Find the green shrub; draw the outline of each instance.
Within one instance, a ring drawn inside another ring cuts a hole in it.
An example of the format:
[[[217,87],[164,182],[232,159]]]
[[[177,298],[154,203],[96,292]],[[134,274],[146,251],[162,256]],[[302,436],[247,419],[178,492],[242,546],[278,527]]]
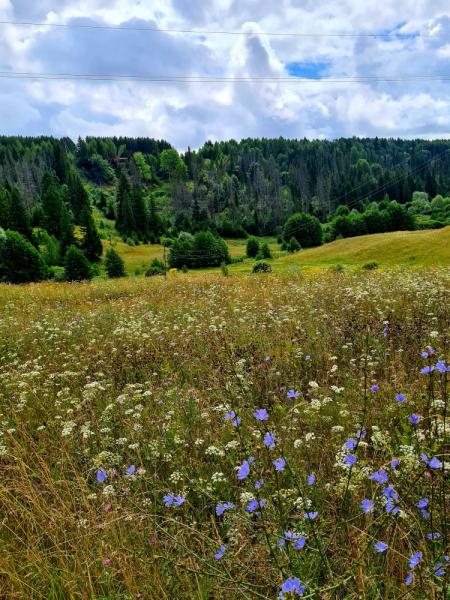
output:
[[[228,276],[229,272],[227,265],[226,266],[225,262],[222,262],[220,266],[221,270],[223,276]]]
[[[55,282],[64,282],[66,278],[65,274],[65,270],[64,267],[56,266],[50,268],[52,278],[53,278]]]
[[[260,248],[259,243],[255,238],[252,237],[247,240],[246,249],[246,253],[249,258],[253,258],[257,256],[259,252]]]
[[[64,259],[64,263],[66,278],[67,281],[77,281],[90,280],[92,277],[91,267],[83,252],[78,248],[72,245],[68,248]]]
[[[129,246],[135,246],[135,243],[133,239],[129,237],[129,238],[126,239],[126,244]]]
[[[107,251],[104,264],[108,277],[111,278],[123,277],[126,275],[124,263],[123,259],[111,248],[111,249]]]
[[[42,255],[19,233],[15,231],[4,231],[0,228],[0,281],[18,284],[42,281],[49,276],[49,270]]]
[[[270,264],[261,261],[254,264],[252,269],[252,273],[259,273],[261,272],[268,273],[272,271]]]
[[[181,269],[183,273],[188,273],[188,269],[186,265],[183,265],[182,269]]]
[[[378,263],[374,261],[366,263],[362,267],[362,269],[367,270],[374,270],[378,269]]]
[[[221,238],[217,238],[209,231],[205,232],[201,231],[196,233],[193,237],[182,241],[178,240],[174,240],[168,257],[169,267],[180,269],[184,264],[189,268],[218,267],[224,262],[230,265],[231,259],[228,249],[225,243]]]
[[[260,249],[260,253],[263,259],[271,259],[272,257],[272,255],[269,247],[267,243],[263,243]]]
[[[231,264],[241,263],[244,262],[245,257],[243,256],[239,257],[232,257],[231,260]]]
[[[278,244],[282,244],[283,243],[283,239],[282,235],[279,235],[277,238],[277,242]]]
[[[294,253],[300,251],[301,247],[301,245],[300,245],[295,237],[292,237],[288,245],[288,248],[287,248],[290,253]]]
[[[336,273],[340,273],[345,271],[345,269],[343,265],[341,264],[336,264],[330,268],[330,270]]]
[[[164,263],[155,258],[153,260],[145,274],[146,277],[149,277],[158,275],[162,275],[166,272],[165,271]]]
[[[288,247],[288,244],[284,239],[281,245],[281,251],[287,251]]]
[[[318,219],[315,217],[306,213],[297,213],[288,219],[283,228],[283,238],[286,240],[290,240],[293,236],[300,243],[302,247],[307,248],[315,246],[319,246],[322,244],[323,232],[322,227]]]

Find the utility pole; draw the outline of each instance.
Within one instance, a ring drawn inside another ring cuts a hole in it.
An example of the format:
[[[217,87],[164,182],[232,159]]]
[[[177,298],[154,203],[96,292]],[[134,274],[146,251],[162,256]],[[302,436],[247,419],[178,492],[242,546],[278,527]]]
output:
[[[166,247],[164,244],[164,269],[165,279],[167,279],[167,275],[166,262]]]

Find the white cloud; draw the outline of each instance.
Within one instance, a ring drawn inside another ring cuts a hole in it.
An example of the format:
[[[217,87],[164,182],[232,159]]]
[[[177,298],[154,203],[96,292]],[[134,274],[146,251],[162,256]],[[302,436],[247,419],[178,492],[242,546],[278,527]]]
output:
[[[182,150],[200,145],[207,139],[284,136],[330,138],[346,135],[400,135],[409,137],[438,135],[450,123],[450,103],[445,82],[401,82],[389,84],[265,83],[135,83],[15,81],[1,79],[2,112],[0,123],[7,133],[51,133],[55,135],[145,135],[166,139]],[[0,70],[134,75],[213,75],[223,77],[286,77],[286,64],[297,63],[300,70],[316,63],[330,75],[441,75],[447,73],[450,46],[445,38],[421,39],[247,36],[173,34],[3,26],[0,42]],[[450,19],[446,16],[448,0],[405,0],[400,4],[395,0],[367,0],[363,3],[356,0],[203,0],[180,0],[125,3],[119,0],[45,0],[32,4],[27,0],[0,0],[1,19],[101,24],[182,29],[322,33],[388,31],[398,28],[403,32],[450,35]]]

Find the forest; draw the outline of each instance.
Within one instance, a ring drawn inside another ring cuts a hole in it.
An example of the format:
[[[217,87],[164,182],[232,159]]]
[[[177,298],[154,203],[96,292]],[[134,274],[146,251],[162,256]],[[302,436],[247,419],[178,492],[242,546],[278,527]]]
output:
[[[179,153],[166,141],[147,138],[111,137],[79,137],[76,143],[69,138],[2,136],[0,140],[0,279],[18,283],[56,276],[79,280],[96,274],[96,266],[103,253],[102,240],[92,213],[94,207],[119,235],[130,244],[162,244],[172,248],[170,265],[180,268],[189,262],[188,267],[216,266],[231,261],[221,238],[246,238],[250,236],[276,236],[285,249],[294,238],[300,248],[312,247],[341,238],[392,231],[445,227],[450,217],[450,141],[438,141],[365,138],[351,138],[332,141],[271,139],[246,139],[239,141],[207,142],[199,150]]]

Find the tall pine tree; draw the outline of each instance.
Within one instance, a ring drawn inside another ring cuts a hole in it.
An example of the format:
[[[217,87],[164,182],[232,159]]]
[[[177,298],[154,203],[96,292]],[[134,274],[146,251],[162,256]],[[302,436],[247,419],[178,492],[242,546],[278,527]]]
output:
[[[116,228],[119,232],[124,233],[123,224],[123,207],[125,194],[129,195],[128,196],[128,201],[131,193],[131,189],[129,181],[123,169],[121,169],[116,195]]]
[[[42,207],[44,214],[44,227],[50,235],[54,235],[58,240],[60,237],[60,225],[62,213],[62,205],[63,205],[59,188],[55,184],[51,184],[42,196]]]
[[[71,221],[69,212],[65,204],[66,203],[62,203],[61,217],[60,224],[60,252],[62,259],[65,255],[68,247],[72,245],[76,245],[76,239],[74,233],[74,227]]]
[[[135,230],[143,236],[149,236],[149,218],[143,195],[141,186],[135,184],[132,189],[132,209],[134,222],[135,226]]]
[[[69,200],[76,223],[80,223],[81,215],[84,209],[87,208],[90,210],[90,204],[88,195],[78,174],[72,169],[69,175],[69,181],[68,185],[69,189]]]
[[[10,228],[10,198],[9,200],[10,195],[8,191],[0,185],[0,228],[6,230]]]
[[[89,262],[94,262],[99,260],[103,252],[103,247],[92,215],[89,209],[85,207],[81,213],[80,220],[82,225],[81,230],[83,234],[83,238],[80,246]]]
[[[18,232],[25,237],[28,241],[32,241],[33,238],[32,233],[32,229],[30,225],[30,218],[24,206],[18,187],[15,184],[12,188],[10,195],[10,229]]]

